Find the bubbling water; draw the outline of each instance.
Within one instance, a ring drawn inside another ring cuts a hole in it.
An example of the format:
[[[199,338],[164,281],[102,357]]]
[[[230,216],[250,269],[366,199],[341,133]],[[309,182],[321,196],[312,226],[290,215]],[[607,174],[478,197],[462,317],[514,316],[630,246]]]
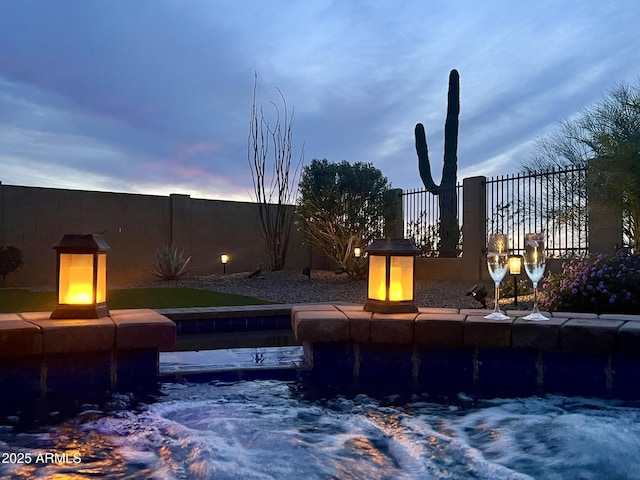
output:
[[[363,394],[350,399],[339,395],[311,400],[297,383],[277,381],[255,381],[226,384],[165,384],[157,401],[135,410],[131,408],[109,413],[92,409],[62,424],[34,433],[14,433],[10,429],[0,430],[0,452],[24,452],[33,456],[47,451],[78,453],[81,463],[16,464],[0,463],[0,478],[54,478],[68,475],[73,478],[182,479],[279,479],[283,478],[334,479],[521,479],[542,478],[550,480],[572,478],[638,479],[640,470],[640,409],[610,402],[556,397],[475,401],[463,395],[448,404],[432,402],[426,397],[374,399]]]

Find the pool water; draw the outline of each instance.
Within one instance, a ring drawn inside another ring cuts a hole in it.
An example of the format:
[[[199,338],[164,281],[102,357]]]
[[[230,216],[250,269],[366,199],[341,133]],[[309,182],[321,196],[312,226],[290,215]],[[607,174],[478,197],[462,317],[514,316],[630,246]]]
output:
[[[165,352],[160,353],[159,369],[161,374],[227,371],[230,370],[235,371],[242,370],[287,368],[294,369],[304,363],[302,346],[273,347],[250,348],[244,348],[209,350]]]
[[[640,479],[640,408],[608,401],[550,396],[543,398],[474,400],[462,394],[448,402],[435,402],[426,397],[376,399],[362,395],[352,398],[336,395],[312,399],[298,382],[270,381],[205,384],[165,384],[157,401],[133,408],[124,397],[115,397],[109,411],[89,406],[74,418],[36,432],[16,433],[8,426],[0,427],[0,453],[6,460],[18,460],[13,453],[32,458],[29,463],[0,462],[0,478],[231,479],[490,479]],[[60,457],[47,457],[42,453],[57,453]]]

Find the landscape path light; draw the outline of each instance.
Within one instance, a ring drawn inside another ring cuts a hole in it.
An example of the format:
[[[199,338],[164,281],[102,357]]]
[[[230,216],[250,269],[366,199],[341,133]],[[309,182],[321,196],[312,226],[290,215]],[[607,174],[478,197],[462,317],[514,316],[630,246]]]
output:
[[[509,258],[509,273],[513,276],[514,290],[514,306],[517,307],[518,305],[518,277],[521,273],[522,263],[522,257],[519,255],[511,255]]]
[[[99,234],[65,234],[59,242],[53,247],[57,253],[57,278],[56,282],[57,304],[50,318],[58,319],[99,318],[109,316],[109,311],[106,303],[107,291],[107,252],[110,247]]]
[[[229,255],[224,253],[220,255],[220,260],[223,266],[223,274],[226,274],[226,266],[229,260]]]
[[[366,249],[368,261],[368,297],[363,309],[368,311],[380,313],[414,313],[418,311],[414,298],[415,257],[419,251],[410,240],[402,238],[375,239]]]

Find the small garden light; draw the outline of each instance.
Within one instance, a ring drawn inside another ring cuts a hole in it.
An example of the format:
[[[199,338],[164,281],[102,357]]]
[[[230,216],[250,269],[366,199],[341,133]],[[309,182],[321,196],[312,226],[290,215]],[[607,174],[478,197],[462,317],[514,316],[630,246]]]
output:
[[[368,299],[364,306],[364,310],[380,313],[411,313],[419,311],[414,301],[414,282],[415,260],[418,250],[410,240],[402,238],[374,240],[366,250],[368,254]]]
[[[65,234],[59,242],[53,247],[57,252],[57,305],[50,318],[54,319],[71,318],[100,318],[110,315],[106,302],[106,253],[110,247],[99,234],[80,235],[76,234]]]
[[[226,274],[226,266],[229,260],[229,256],[230,255],[222,253],[220,257],[220,260],[223,266],[223,274]]]
[[[518,255],[517,255],[513,255],[509,257],[509,271],[511,275],[521,275],[522,257]]]
[[[360,258],[361,256],[361,248],[359,247],[355,247],[354,250],[354,255],[356,258]]]
[[[518,306],[518,277],[521,273],[522,263],[522,257],[519,255],[513,255],[509,257],[509,273],[512,275],[514,284],[514,306]]]

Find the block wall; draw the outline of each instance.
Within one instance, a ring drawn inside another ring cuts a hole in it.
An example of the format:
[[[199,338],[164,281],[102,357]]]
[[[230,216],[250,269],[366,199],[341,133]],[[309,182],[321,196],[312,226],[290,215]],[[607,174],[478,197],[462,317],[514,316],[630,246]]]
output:
[[[0,245],[18,247],[23,251],[24,261],[23,267],[7,276],[7,286],[54,286],[55,280],[56,252],[51,248],[66,233],[101,233],[111,248],[108,255],[108,280],[110,287],[123,286],[155,279],[149,272],[157,250],[164,246],[173,244],[191,256],[192,273],[200,275],[222,272],[219,255],[224,252],[230,255],[227,273],[251,271],[260,263],[267,264],[266,246],[262,238],[255,203],[194,199],[187,195],[160,196],[5,185],[0,183]],[[310,264],[311,254],[293,225],[287,269],[297,269]]]

